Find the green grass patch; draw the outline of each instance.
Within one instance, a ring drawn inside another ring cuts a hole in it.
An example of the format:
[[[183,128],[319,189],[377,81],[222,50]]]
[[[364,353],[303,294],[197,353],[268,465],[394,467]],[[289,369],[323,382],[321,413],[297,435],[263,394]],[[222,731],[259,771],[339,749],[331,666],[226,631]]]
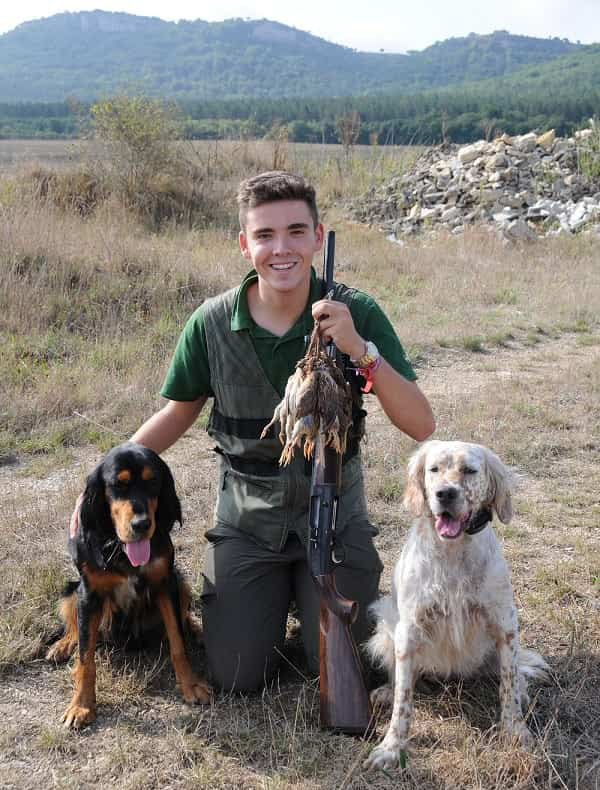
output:
[[[485,353],[484,343],[484,339],[480,336],[469,336],[462,338],[461,343],[463,349],[470,352],[475,353]]]
[[[592,346],[600,345],[600,336],[598,335],[584,333],[578,335],[577,340],[577,345],[585,347]]]
[[[524,340],[524,344],[530,346],[534,346],[542,342],[542,336],[536,331],[526,333]]]
[[[381,481],[377,489],[377,495],[383,499],[387,503],[398,502],[402,500],[404,491],[404,485],[395,477],[390,477]]]
[[[77,746],[73,739],[73,734],[63,726],[53,726],[43,725],[38,732],[36,739],[37,745],[41,752],[54,756],[59,755],[71,755],[77,753]]]
[[[490,304],[501,305],[516,305],[518,301],[517,291],[512,288],[501,288],[490,296]]]
[[[591,334],[599,322],[597,316],[592,313],[588,310],[584,308],[579,308],[571,318],[558,324],[560,331],[587,334]]]
[[[489,343],[495,346],[502,347],[509,347],[510,341],[514,341],[515,337],[513,333],[509,331],[503,331],[495,334],[490,335],[487,339]]]
[[[27,437],[22,437],[16,444],[15,448],[28,454],[35,455],[41,454],[46,455],[50,455],[64,448],[75,446],[80,443],[82,436],[82,432],[76,424],[58,426],[47,429],[40,429],[35,431]]]

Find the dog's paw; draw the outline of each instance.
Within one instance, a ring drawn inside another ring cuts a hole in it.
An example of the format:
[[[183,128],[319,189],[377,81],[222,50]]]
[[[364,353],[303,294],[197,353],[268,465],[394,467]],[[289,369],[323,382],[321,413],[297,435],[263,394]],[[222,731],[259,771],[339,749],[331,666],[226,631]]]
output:
[[[185,701],[190,704],[207,703],[212,699],[213,693],[211,688],[205,681],[193,676],[178,684],[179,689]]]
[[[373,749],[368,757],[364,762],[362,767],[366,770],[386,770],[395,769],[399,767],[404,767],[406,760],[405,750],[406,743],[402,741],[389,741],[385,740]]]
[[[380,708],[392,706],[394,696],[393,687],[389,684],[385,684],[371,691],[370,697],[372,705]]]
[[[50,647],[46,653],[45,660],[61,663],[67,661],[70,657],[74,649],[74,645],[69,641],[62,639],[60,639]]]
[[[71,728],[78,729],[88,725],[96,719],[96,712],[94,707],[88,707],[72,702],[68,707],[62,717],[62,720],[66,727]]]

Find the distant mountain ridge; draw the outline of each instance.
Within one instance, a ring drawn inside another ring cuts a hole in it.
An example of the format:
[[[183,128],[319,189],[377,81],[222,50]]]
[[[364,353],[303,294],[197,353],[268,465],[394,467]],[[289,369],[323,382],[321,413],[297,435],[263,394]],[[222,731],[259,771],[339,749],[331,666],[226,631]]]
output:
[[[526,66],[534,66],[586,48],[559,38],[544,39],[512,35],[506,31],[448,39],[421,51],[404,54],[364,53],[328,41],[274,21],[233,19],[211,23],[202,20],[173,22],[123,13],[94,11],[61,14],[25,23],[0,37],[0,101],[61,101],[70,96],[88,100],[126,90],[183,100],[197,99],[349,96],[382,93],[410,93],[488,78],[505,77]]]

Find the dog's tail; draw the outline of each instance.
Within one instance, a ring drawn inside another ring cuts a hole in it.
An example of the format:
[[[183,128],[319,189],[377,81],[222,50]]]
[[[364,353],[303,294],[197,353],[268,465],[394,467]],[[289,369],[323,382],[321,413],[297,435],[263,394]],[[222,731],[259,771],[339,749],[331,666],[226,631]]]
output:
[[[518,661],[519,671],[527,680],[534,680],[548,681],[550,674],[550,667],[542,656],[535,651],[520,647]]]
[[[388,595],[381,598],[369,607],[369,614],[376,622],[375,632],[365,645],[365,649],[374,666],[387,669],[389,675],[393,678],[394,668],[394,632],[398,617],[398,612],[392,597]]]

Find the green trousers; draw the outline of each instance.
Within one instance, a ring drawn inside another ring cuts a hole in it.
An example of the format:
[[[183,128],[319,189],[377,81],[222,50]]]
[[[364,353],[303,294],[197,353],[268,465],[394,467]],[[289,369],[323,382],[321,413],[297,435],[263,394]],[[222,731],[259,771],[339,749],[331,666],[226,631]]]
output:
[[[280,662],[285,638],[288,613],[293,600],[296,605],[309,672],[316,675],[319,671],[319,592],[309,572],[306,560],[306,535],[308,528],[308,481],[293,481],[294,501],[288,501],[281,523],[296,525],[294,529],[284,530],[282,540],[261,539],[260,521],[253,530],[250,520],[242,516],[237,527],[218,518],[220,513],[231,514],[236,492],[226,489],[232,479],[231,470],[224,468],[221,475],[220,499],[217,503],[215,527],[207,532],[208,544],[203,571],[202,611],[204,636],[209,676],[213,683],[224,690],[247,691],[258,689],[273,676]],[[370,636],[370,620],[366,608],[376,599],[382,566],[373,542],[376,530],[367,519],[360,462],[357,458],[347,463],[339,506],[335,555],[341,561],[335,570],[335,579],[340,594],[359,603],[359,615],[353,626],[353,633],[358,646]],[[272,523],[264,536],[274,535]],[[247,489],[248,479],[240,481]],[[300,489],[304,489],[301,496],[296,497]]]

